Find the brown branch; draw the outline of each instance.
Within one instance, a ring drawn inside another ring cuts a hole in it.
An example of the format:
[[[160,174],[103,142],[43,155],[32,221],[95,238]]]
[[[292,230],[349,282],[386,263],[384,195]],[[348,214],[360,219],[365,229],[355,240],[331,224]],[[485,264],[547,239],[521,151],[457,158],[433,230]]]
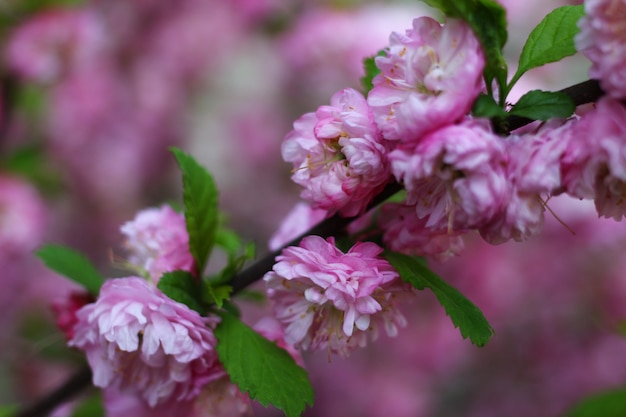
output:
[[[49,413],[61,404],[71,399],[91,383],[91,371],[88,367],[80,370],[61,387],[42,398],[31,406],[24,409],[17,413],[15,417],[43,417]],[[237,274],[231,282],[235,294],[258,280],[271,269],[275,261],[275,257],[283,250],[279,249],[256,261],[244,270]],[[315,235],[326,237],[339,234],[356,217],[344,218],[338,215],[334,215],[320,223],[285,246],[297,245],[304,236]],[[594,80],[589,80],[564,89],[560,91],[571,97],[577,106],[593,102],[600,98],[604,93],[600,88],[598,82]],[[397,192],[401,190],[400,184],[394,182],[389,184],[370,204],[369,208],[375,207]],[[506,119],[508,129],[513,130],[533,121],[529,119],[512,116]]]

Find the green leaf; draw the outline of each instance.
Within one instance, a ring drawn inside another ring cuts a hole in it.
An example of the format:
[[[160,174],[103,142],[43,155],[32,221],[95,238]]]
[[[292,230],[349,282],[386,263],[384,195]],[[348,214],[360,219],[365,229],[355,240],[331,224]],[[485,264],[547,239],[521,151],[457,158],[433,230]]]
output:
[[[219,216],[218,207],[218,190],[211,175],[190,156],[178,149],[174,148],[172,149],[183,175],[183,197],[185,208],[185,217],[189,240],[190,250],[197,264],[199,273],[202,274],[209,256],[214,245]]]
[[[365,95],[373,88],[373,79],[381,72],[378,68],[375,63],[375,58],[378,56],[386,56],[386,50],[382,49],[375,56],[368,57],[363,60],[364,72],[365,72],[364,76],[360,79]]]
[[[390,251],[385,251],[386,258],[399,273],[402,280],[421,290],[428,288],[432,290],[452,321],[455,327],[458,327],[463,338],[470,338],[471,342],[478,346],[484,346],[495,332],[479,309],[456,289],[448,284],[428,268],[421,259]]]
[[[210,304],[215,304],[218,308],[222,308],[225,301],[230,300],[230,296],[233,290],[232,286],[228,285],[218,285],[214,286],[207,282],[206,288],[204,301]]]
[[[92,395],[79,404],[72,413],[71,417],[104,417],[105,413],[103,405],[102,394],[99,391]]]
[[[480,41],[485,53],[486,63],[484,74],[487,87],[489,92],[491,91],[491,83],[495,79],[502,91],[506,86],[507,72],[507,64],[502,52],[508,36],[507,29],[506,11],[500,4],[493,0],[422,0],[427,4],[440,10],[447,16],[451,18],[459,18],[465,20],[472,28]],[[501,102],[505,101],[502,96]]]
[[[583,400],[562,416],[564,417],[622,417],[626,416],[626,388],[621,388],[607,391],[594,395]]]
[[[271,404],[284,411],[287,417],[295,417],[301,415],[307,405],[312,406],[314,393],[306,372],[303,368],[297,365],[293,358],[286,351],[257,333],[238,319],[230,314],[224,313],[221,321],[214,333],[218,341],[216,349],[219,357],[233,383],[237,384],[242,391],[248,392],[251,398],[257,400],[265,406]]]
[[[579,31],[577,24],[579,20],[584,14],[584,9],[583,5],[571,6],[568,5],[557,8],[547,15],[533,30],[530,34],[524,46],[521,54],[517,71],[511,80],[507,89],[508,92],[516,82],[523,74],[529,70],[549,63],[558,61],[577,52],[574,42],[574,37]]]
[[[70,248],[60,245],[45,245],[34,253],[44,262],[47,267],[79,284],[83,286],[93,295],[97,295],[105,279],[85,256],[78,252]]]
[[[565,118],[571,116],[576,107],[572,99],[564,93],[556,92],[550,92],[538,90],[532,90],[522,96],[509,112],[511,115],[515,115],[532,119],[545,121],[554,118]]]
[[[18,410],[19,409],[17,405],[11,405],[0,405],[0,417],[12,417]]]
[[[157,286],[165,295],[178,302],[185,304],[191,309],[203,314],[204,308],[200,298],[201,294],[201,286],[195,277],[186,271],[177,270],[179,271],[168,272],[162,275]]]
[[[481,94],[476,100],[473,105],[472,113],[475,117],[494,118],[500,117],[501,118],[505,117],[508,115],[506,111],[498,105],[492,97],[484,94]]]

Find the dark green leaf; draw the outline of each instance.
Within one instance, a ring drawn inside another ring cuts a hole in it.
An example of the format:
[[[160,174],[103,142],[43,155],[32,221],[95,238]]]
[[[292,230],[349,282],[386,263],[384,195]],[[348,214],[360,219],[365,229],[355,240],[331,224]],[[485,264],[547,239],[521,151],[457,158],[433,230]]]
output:
[[[104,278],[84,255],[70,248],[60,245],[54,245],[50,244],[42,247],[35,252],[38,257],[44,262],[47,267],[85,287],[92,295],[97,295],[101,286],[104,282]]]
[[[216,232],[218,225],[218,192],[212,176],[189,155],[174,147],[172,151],[176,158],[183,175],[183,197],[185,208],[185,217],[189,238],[190,250],[197,264],[199,273],[202,274],[205,266],[214,244]]]
[[[481,94],[476,100],[473,105],[472,114],[476,117],[490,118],[501,117],[505,117],[508,115],[506,111],[498,105],[492,97],[487,95]]]
[[[506,89],[507,67],[506,61],[502,53],[502,49],[506,43],[508,35],[507,31],[506,10],[494,0],[422,0],[427,4],[440,10],[448,17],[463,19],[471,26],[482,45],[486,59],[486,64],[484,72],[487,86],[490,91],[492,80],[496,80],[501,90]]]
[[[363,63],[365,74],[360,81],[366,95],[373,87],[373,79],[381,72],[378,68],[375,63],[375,58],[378,56],[385,56],[387,52],[383,49],[378,52],[377,55],[365,58],[363,61]]]
[[[178,302],[185,304],[191,309],[203,314],[204,310],[201,299],[201,287],[196,278],[186,271],[174,271],[163,274],[158,283],[157,286],[165,295]]]
[[[479,309],[456,289],[448,284],[428,268],[421,259],[390,251],[386,251],[385,256],[392,265],[399,273],[402,280],[421,290],[428,288],[432,290],[452,321],[455,327],[458,327],[463,338],[470,338],[471,342],[478,346],[484,346],[495,332]]]
[[[613,390],[602,392],[585,399],[572,408],[569,412],[565,413],[563,417],[622,417],[626,416],[626,388],[619,388]]]
[[[287,352],[257,333],[231,314],[223,313],[221,321],[214,333],[218,340],[217,352],[221,361],[229,375],[233,383],[237,384],[242,391],[248,392],[251,398],[257,400],[265,406],[271,404],[284,411],[287,417],[295,417],[300,416],[307,406],[313,404],[313,390],[305,370],[296,364],[293,358]]]
[[[102,395],[98,392],[86,399],[77,406],[73,412],[71,416],[74,417],[104,417],[105,413],[103,405]]]
[[[579,31],[577,24],[579,20],[584,14],[584,9],[583,5],[571,6],[568,5],[557,8],[547,15],[533,30],[530,34],[523,48],[520,58],[518,68],[508,87],[509,92],[515,83],[526,71],[549,63],[558,61],[577,52],[574,42],[574,37]]]
[[[538,90],[533,90],[523,95],[510,111],[510,114],[528,118],[535,120],[540,120],[545,121],[554,118],[565,118],[570,116],[575,110],[576,106],[572,99],[564,93],[556,92],[549,92]]]

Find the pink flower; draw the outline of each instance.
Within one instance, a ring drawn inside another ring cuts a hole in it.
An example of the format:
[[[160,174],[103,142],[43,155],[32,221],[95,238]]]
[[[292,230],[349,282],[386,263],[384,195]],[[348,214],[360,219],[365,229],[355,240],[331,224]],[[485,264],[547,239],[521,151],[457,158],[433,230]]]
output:
[[[151,208],[140,211],[133,220],[122,225],[120,230],[126,237],[125,246],[130,252],[129,262],[135,265],[148,274],[153,281],[157,282],[163,273],[178,270],[183,270],[194,273],[195,263],[189,249],[189,240],[184,215],[176,212],[170,207],[165,205],[160,208]]]
[[[407,204],[415,205],[418,218],[426,220],[424,227],[434,229],[463,230],[480,227],[491,220],[508,200],[510,193],[510,188],[506,176],[507,159],[501,139],[492,133],[484,120],[468,120],[461,124],[448,126],[426,135],[417,145],[407,145],[393,150],[389,155],[392,166],[392,170],[398,181],[402,181],[407,191]]]
[[[301,194],[302,198],[312,203],[313,207],[333,212],[338,210],[343,216],[353,216],[363,213],[371,199],[383,188],[390,178],[389,168],[386,159],[386,151],[366,101],[360,93],[352,89],[344,89],[331,97],[331,106],[320,106],[316,113],[307,113],[294,123],[294,129],[286,136],[282,146],[283,159],[293,164],[292,180],[305,188]]]
[[[590,77],[600,80],[601,87],[611,96],[617,99],[626,98],[626,4],[621,0],[585,0],[585,14],[579,22],[580,31],[575,38],[576,46],[592,63],[589,73]]]
[[[78,322],[74,328],[74,337],[69,341],[69,345],[83,350],[92,369],[94,385],[101,388],[111,388],[140,395],[151,408],[172,401],[187,401],[197,397],[202,387],[208,383],[224,376],[225,372],[219,363],[215,350],[216,340],[209,326],[213,324],[215,320],[205,319],[184,305],[170,299],[142,278],[128,277],[108,280],[102,287],[97,301],[82,308],[77,313]]]
[[[379,218],[380,227],[384,231],[383,240],[387,247],[392,250],[412,255],[433,257],[439,260],[444,260],[461,252],[464,246],[462,231],[451,231],[446,228],[432,228],[426,227],[426,220],[418,218],[415,205],[389,203],[382,206]]]
[[[51,307],[54,314],[57,326],[65,335],[68,340],[72,339],[74,336],[74,328],[78,321],[76,314],[79,309],[86,305],[94,302],[95,300],[93,296],[84,290],[82,291],[73,291],[64,299],[52,303]]]
[[[399,275],[387,261],[378,257],[383,250],[377,244],[366,242],[357,243],[346,254],[336,248],[332,237],[325,240],[318,236],[308,236],[302,240],[298,247],[294,246],[284,249],[273,268],[264,278],[268,287],[268,296],[274,301],[276,317],[285,327],[285,342],[305,350],[325,349],[346,356],[350,350],[366,344],[368,334],[377,337],[379,327],[383,325],[389,335],[397,335],[397,327],[405,325],[406,321],[396,308],[393,293],[408,288],[399,281]]]
[[[413,29],[407,30],[405,36],[395,32],[391,35],[389,49],[386,56],[376,58],[376,63],[381,72],[373,81],[374,85],[368,96],[368,102],[373,110],[376,122],[386,139],[414,142],[420,139],[423,135],[440,127],[454,123],[468,113],[475,99],[482,89],[482,73],[485,61],[480,44],[469,26],[461,20],[450,19],[444,26],[430,17],[421,17],[413,20]]]
[[[7,45],[5,54],[7,65],[21,76],[32,81],[46,83],[53,82],[70,72],[95,66],[100,60],[99,56],[106,48],[106,32],[100,17],[95,13],[86,9],[71,9],[46,12],[36,16],[17,28],[12,34]]]
[[[41,244],[43,239],[48,216],[44,201],[32,185],[18,178],[0,175],[0,258],[21,256],[31,251]]]
[[[551,196],[562,192],[561,169],[560,160],[567,146],[573,120],[569,121],[554,120],[544,124],[536,131],[518,135],[511,135],[504,141],[508,155],[507,178],[512,190],[511,197],[509,201],[487,226],[481,227],[480,232],[484,239],[493,244],[502,243],[510,239],[521,241],[525,240],[541,231],[544,220],[544,214],[548,201]]]
[[[606,96],[597,101],[595,110],[585,113],[572,131],[572,136],[561,162],[564,189],[571,195],[580,198],[593,198],[599,215],[620,221],[626,212],[626,110],[620,102]]]

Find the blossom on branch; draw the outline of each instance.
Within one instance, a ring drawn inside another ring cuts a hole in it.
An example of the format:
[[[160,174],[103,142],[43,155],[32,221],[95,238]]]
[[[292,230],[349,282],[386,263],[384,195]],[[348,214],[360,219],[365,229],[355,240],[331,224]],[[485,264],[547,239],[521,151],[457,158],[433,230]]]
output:
[[[133,220],[122,225],[120,230],[126,237],[125,247],[130,251],[129,262],[147,274],[156,284],[163,273],[178,270],[183,270],[194,273],[195,267],[195,262],[189,248],[189,238],[186,226],[184,214],[175,212],[170,206],[164,205],[159,208],[150,208],[140,211]]]
[[[602,87],[610,96],[619,99],[626,99],[626,3],[622,0],[586,0],[584,4],[585,14],[579,22],[580,31],[575,38],[576,48],[585,55],[592,63],[589,73],[590,77],[599,80]]]
[[[575,197],[594,199],[596,209],[600,217],[612,218],[619,221],[626,215],[626,110],[621,102],[605,96],[596,103],[595,109],[585,113],[572,131],[572,135],[562,159],[561,166],[564,186],[567,193]]]
[[[474,101],[483,88],[482,76],[485,60],[480,44],[470,27],[461,20],[450,19],[443,25],[429,17],[421,17],[413,20],[413,28],[406,31],[405,35],[392,33],[387,55],[375,58],[376,65],[382,72],[373,79],[374,88],[368,93],[368,103],[373,109],[376,121],[385,139],[407,142],[419,141],[423,135],[443,126],[451,124],[463,117],[471,108]]]
[[[293,164],[292,180],[305,188],[301,194],[302,198],[310,202],[314,208],[327,210],[332,213],[338,211],[345,216],[353,216],[363,213],[371,199],[382,190],[391,177],[386,157],[387,150],[375,125],[371,111],[364,97],[354,89],[344,89],[332,96],[330,106],[322,106],[314,113],[307,113],[294,122],[294,130],[287,135],[282,145],[282,155],[284,160]]]
[[[276,318],[285,326],[285,342],[303,350],[325,350],[347,356],[350,350],[367,343],[368,334],[376,339],[380,326],[384,327],[389,336],[397,335],[397,328],[406,325],[406,320],[396,307],[395,292],[407,290],[407,284],[402,283],[397,272],[387,261],[379,257],[383,249],[374,243],[366,242],[356,243],[346,254],[336,248],[334,238],[324,239],[318,236],[308,236],[301,241],[300,245],[284,249],[273,269],[264,276],[268,289],[268,297],[274,301]]]
[[[94,385],[101,388],[111,388],[138,395],[152,408],[172,401],[183,402],[196,398],[205,385],[224,376],[225,372],[219,362],[215,348],[217,341],[209,326],[216,324],[214,319],[202,318],[198,313],[167,297],[151,284],[139,277],[129,277],[108,280],[102,287],[97,301],[82,308],[75,314],[79,322],[74,326],[74,335],[68,344],[83,350],[92,369]]]
[[[417,217],[426,220],[424,227],[438,230],[459,231],[480,227],[491,221],[509,199],[510,187],[506,177],[507,156],[501,139],[491,132],[488,123],[483,120],[467,120],[461,124],[448,126],[426,135],[419,143],[400,146],[389,154],[393,173],[398,181],[402,182],[407,191],[406,204],[415,206]]]

